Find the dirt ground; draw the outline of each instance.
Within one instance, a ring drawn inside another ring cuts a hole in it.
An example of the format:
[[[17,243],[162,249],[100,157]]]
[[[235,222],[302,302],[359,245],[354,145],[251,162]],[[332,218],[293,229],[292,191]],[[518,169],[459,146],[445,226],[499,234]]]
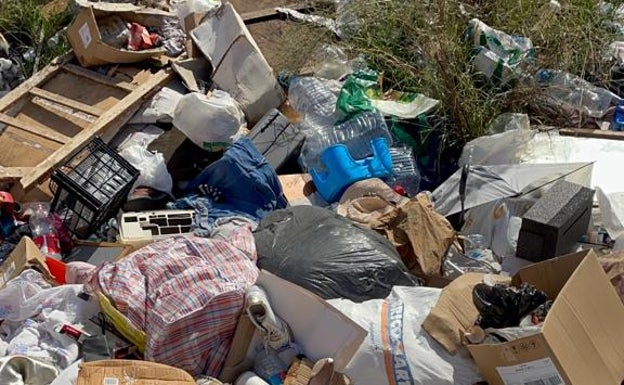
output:
[[[282,40],[285,27],[287,22],[278,20],[265,22],[248,26],[249,30],[259,46],[263,54],[271,66],[273,66],[275,71],[278,72],[281,70],[278,52],[280,48],[280,43]],[[291,5],[294,1],[282,0],[231,0],[231,2],[239,13],[244,13],[256,11],[274,7]]]

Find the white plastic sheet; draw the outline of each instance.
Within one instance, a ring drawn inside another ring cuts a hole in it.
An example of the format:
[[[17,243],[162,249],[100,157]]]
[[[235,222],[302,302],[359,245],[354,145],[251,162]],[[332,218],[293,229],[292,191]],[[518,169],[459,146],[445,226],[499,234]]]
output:
[[[172,177],[168,171],[164,157],[162,153],[153,153],[149,151],[144,147],[140,145],[133,145],[125,148],[119,154],[141,172],[133,187],[143,186],[152,188],[159,191],[171,194],[173,186]]]
[[[91,300],[87,301],[78,297],[83,290],[83,285],[66,285],[53,287],[45,281],[40,273],[34,270],[28,269],[7,284],[0,292],[0,319],[4,320],[0,326],[0,339],[7,343],[6,348],[6,355],[22,355],[52,363],[60,369],[66,368],[78,358],[79,349],[75,339],[65,334],[56,333],[55,328],[64,324],[78,325],[85,322],[99,311],[99,307],[96,301]]]
[[[603,223],[609,234],[616,242],[614,246],[614,251],[624,250],[624,192],[606,194],[599,186],[596,190],[596,195],[598,200]]]
[[[389,378],[393,378],[393,383],[419,385],[471,385],[482,380],[474,363],[469,357],[468,352],[464,350],[453,356],[448,353],[420,327],[439,297],[441,289],[419,287],[394,287],[389,297],[382,300],[372,300],[361,303],[356,303],[342,299],[330,300],[329,303],[341,311],[370,333],[346,369],[346,373],[354,383],[360,385],[389,385]],[[392,359],[387,360],[388,354]]]
[[[148,100],[134,116],[129,122],[129,124],[145,124],[172,123],[175,109],[180,100],[186,92],[185,88],[179,80],[173,80],[154,95],[154,97]]]
[[[535,133],[531,131],[529,117],[525,114],[502,114],[495,119],[490,128],[490,132],[496,132],[495,134],[481,137],[475,139],[466,144],[461,155],[459,162],[460,167],[468,163],[480,165],[515,164],[520,162],[520,151],[531,139]]]

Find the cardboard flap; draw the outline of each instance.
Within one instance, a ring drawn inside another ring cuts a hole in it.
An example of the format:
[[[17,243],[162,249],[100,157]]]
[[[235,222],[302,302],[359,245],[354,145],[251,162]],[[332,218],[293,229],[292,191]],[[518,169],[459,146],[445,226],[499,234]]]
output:
[[[305,351],[307,357],[314,361],[331,356],[335,363],[335,367],[338,372],[343,372],[367,336],[367,332],[356,323],[322,299],[308,291],[296,285],[265,271],[261,271],[257,283],[264,288],[270,298],[280,298],[279,301],[273,300],[271,304],[274,312],[290,326],[296,341]]]
[[[524,282],[530,282],[537,288],[545,292],[550,299],[555,299],[576,269],[588,253],[586,250],[580,252],[566,255],[537,263],[521,268],[513,278],[512,285],[518,287]],[[595,256],[591,250],[589,253]]]
[[[210,60],[215,70],[219,68],[223,59],[236,41],[243,37],[250,42],[255,50],[260,51],[257,45],[247,29],[243,20],[230,3],[226,3],[222,5],[223,6],[208,18],[200,25],[191,32],[191,37],[196,44],[207,59]]]
[[[33,268],[42,273],[45,279],[51,282],[55,281],[54,280],[45,262],[45,258],[34,242],[29,237],[23,237],[13,251],[9,255],[0,266],[0,288],[4,286],[6,282],[16,277],[26,269]]]
[[[422,327],[451,354],[455,354],[462,346],[462,338],[464,331],[474,324],[478,317],[479,313],[473,303],[472,296],[473,287],[484,280],[485,274],[472,273],[468,273],[459,277],[443,289],[438,301],[425,320]],[[489,275],[499,282],[509,282],[508,277]]]
[[[105,360],[84,363],[80,363],[77,385],[101,385],[114,384],[153,385],[196,385],[192,376],[188,373],[180,369],[161,364],[144,361],[120,360]]]
[[[77,5],[82,8],[92,8],[96,14],[105,14],[113,12],[117,13],[121,12],[134,13],[146,13],[172,17],[177,15],[173,12],[168,12],[160,9],[141,6],[130,3],[96,2],[81,0],[76,0]]]
[[[192,92],[201,92],[199,85],[198,80],[202,80],[208,82],[211,80],[212,68],[211,64],[206,58],[194,58],[181,61],[176,61],[172,63],[173,70],[179,75],[187,89]]]
[[[568,374],[573,383],[619,384],[624,376],[624,306],[605,274],[593,251],[580,253],[586,255],[579,263],[576,269],[562,288],[544,324],[543,332],[549,344],[563,366],[567,368]],[[578,258],[579,253],[567,256],[573,260]]]

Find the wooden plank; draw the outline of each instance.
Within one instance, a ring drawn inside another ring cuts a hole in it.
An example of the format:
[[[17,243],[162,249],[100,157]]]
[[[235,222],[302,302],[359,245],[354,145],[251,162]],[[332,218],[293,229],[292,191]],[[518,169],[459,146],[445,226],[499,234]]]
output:
[[[248,12],[241,15],[241,17],[245,24],[248,25],[255,24],[272,20],[277,20],[284,19],[286,15],[277,11],[275,6],[271,8],[263,9],[258,11]],[[288,8],[304,13],[309,13],[314,7],[302,4],[290,4],[282,8]]]
[[[54,141],[62,144],[69,143],[70,137],[64,135],[50,128],[40,125],[36,126],[31,126],[13,117],[7,115],[3,113],[0,113],[0,122],[1,122],[19,129]]]
[[[37,87],[33,87],[29,92],[33,95],[49,100],[74,109],[80,111],[87,113],[94,116],[99,117],[103,115],[103,111],[93,107],[85,104],[65,97],[45,90]]]
[[[12,182],[20,180],[23,176],[30,172],[32,168],[28,167],[0,167],[0,180],[4,182]]]
[[[46,159],[30,171],[20,182],[24,191],[27,191],[35,185],[49,173],[52,169],[79,150],[81,147],[94,137],[99,134],[113,122],[120,128],[123,123],[116,122],[119,117],[123,115],[125,111],[131,108],[143,100],[144,97],[156,88],[160,87],[173,78],[173,72],[169,69],[164,69],[154,74],[150,80],[142,84],[134,91],[124,98],[113,108],[107,111],[94,123],[92,127],[86,129],[79,133],[51,156]]]
[[[55,76],[60,67],[56,64],[56,61],[47,66],[43,69],[35,74],[30,78],[16,88],[0,99],[0,111],[3,111],[24,97],[29,95],[29,91],[33,88],[38,86],[54,76]]]
[[[588,138],[610,139],[613,140],[624,140],[624,132],[618,131],[604,130],[596,129],[574,128],[559,128],[559,134],[563,136],[583,137]]]
[[[91,80],[107,86],[118,88],[122,89],[126,91],[131,92],[135,90],[133,86],[123,82],[118,82],[106,76],[90,70],[84,68],[70,63],[67,63],[62,66],[62,69],[75,75],[80,77],[87,78]]]

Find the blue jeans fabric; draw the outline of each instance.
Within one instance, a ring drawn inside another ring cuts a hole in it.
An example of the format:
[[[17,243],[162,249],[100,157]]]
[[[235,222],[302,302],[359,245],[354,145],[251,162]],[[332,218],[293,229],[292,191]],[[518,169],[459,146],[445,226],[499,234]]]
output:
[[[210,231],[216,219],[226,217],[241,216],[258,222],[270,212],[287,206],[279,180],[275,171],[253,144],[248,138],[242,138],[233,144],[224,154],[222,158],[209,165],[196,177],[189,184],[186,191],[186,196],[169,205],[172,209],[195,209],[197,230]]]

